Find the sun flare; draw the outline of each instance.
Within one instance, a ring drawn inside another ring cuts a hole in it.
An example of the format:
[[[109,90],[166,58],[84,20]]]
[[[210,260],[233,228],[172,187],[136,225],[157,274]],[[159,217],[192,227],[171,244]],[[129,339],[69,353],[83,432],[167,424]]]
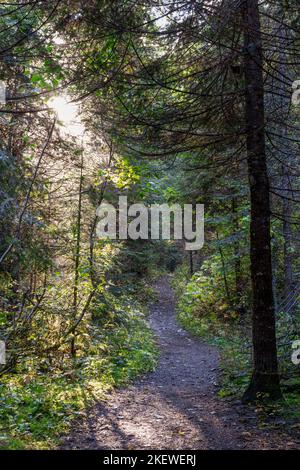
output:
[[[84,127],[81,121],[79,114],[79,108],[77,104],[73,103],[65,96],[57,96],[50,99],[48,103],[49,107],[56,113],[58,119],[64,127],[65,131],[70,134],[75,136],[82,135],[84,131]]]

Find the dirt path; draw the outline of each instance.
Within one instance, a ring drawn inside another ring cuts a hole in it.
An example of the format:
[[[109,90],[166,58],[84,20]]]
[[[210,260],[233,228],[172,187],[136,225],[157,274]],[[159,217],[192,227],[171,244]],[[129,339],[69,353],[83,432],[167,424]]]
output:
[[[252,449],[262,449],[295,448],[295,444],[283,435],[258,430],[255,414],[238,404],[230,405],[216,396],[218,353],[216,349],[191,337],[179,327],[175,320],[174,307],[174,297],[167,278],[162,278],[157,284],[159,301],[151,307],[150,323],[156,335],[161,354],[159,363],[156,371],[145,376],[129,387],[116,391],[107,402],[99,403],[87,411],[86,419],[64,441],[61,448],[66,449]]]

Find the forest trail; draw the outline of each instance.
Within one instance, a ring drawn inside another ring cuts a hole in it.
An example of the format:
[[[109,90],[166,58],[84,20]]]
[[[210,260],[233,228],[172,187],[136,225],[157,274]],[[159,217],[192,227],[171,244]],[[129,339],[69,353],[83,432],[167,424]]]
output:
[[[117,390],[104,402],[99,403],[86,411],[86,416],[64,440],[60,448],[67,449],[189,449],[289,449],[298,447],[289,437],[271,430],[258,430],[255,413],[239,404],[231,404],[217,397],[218,350],[192,337],[175,322],[174,296],[167,277],[163,277],[155,284],[159,300],[151,306],[150,324],[155,333],[160,351],[160,359],[156,370],[144,376],[126,388]]]

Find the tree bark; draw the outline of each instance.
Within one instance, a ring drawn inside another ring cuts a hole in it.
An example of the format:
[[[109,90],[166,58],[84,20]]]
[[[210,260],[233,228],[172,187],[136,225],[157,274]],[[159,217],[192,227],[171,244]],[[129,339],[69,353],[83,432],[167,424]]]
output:
[[[194,273],[193,258],[193,253],[191,250],[189,253],[190,269],[190,274],[192,277]]]
[[[81,226],[82,204],[82,199],[83,177],[83,163],[84,165],[83,156],[83,149],[82,152],[80,170],[80,176],[78,194],[78,206],[76,226],[76,234],[75,257],[74,275],[73,298],[73,304],[72,308],[73,312],[73,316],[74,322],[77,316],[78,298],[79,271],[80,261],[81,239]],[[76,356],[76,345],[75,347],[76,328],[74,328],[73,333],[71,340],[70,350],[72,358]]]
[[[288,197],[291,197],[291,193],[287,191],[284,191],[283,200],[282,206],[284,219],[282,230],[283,228],[284,251],[283,249],[284,261],[284,298],[287,298],[290,293],[292,289],[293,283],[293,276],[292,263],[293,259],[292,250],[292,232],[291,225],[290,221],[292,217],[292,211],[291,202]],[[288,169],[285,167],[283,167],[282,186],[284,188],[289,188],[289,178]]]
[[[264,97],[263,64],[259,9],[257,0],[246,0],[243,6],[244,32],[244,66],[245,88],[245,115],[247,131],[247,157],[251,207],[250,242],[251,273],[253,302],[252,309],[253,361],[253,373],[249,386],[244,394],[243,401],[250,401],[267,397],[277,400],[281,395],[278,370],[274,304],[272,281],[271,247],[270,232],[270,212],[269,181],[267,172],[265,134]]]
[[[227,300],[229,305],[231,305],[232,304],[231,299],[228,281],[227,280],[227,276],[226,269],[225,260],[224,256],[223,251],[219,243],[218,244],[218,248],[220,256],[222,267],[222,271],[224,284]],[[219,235],[217,230],[216,233],[216,234],[218,242],[219,242]]]
[[[292,264],[293,260],[292,251],[292,228],[290,223],[292,216],[292,205],[290,199],[293,194],[288,190],[291,188],[290,179],[290,173],[289,166],[291,163],[291,155],[293,154],[288,137],[289,132],[287,122],[289,114],[290,103],[288,87],[283,78],[288,76],[288,72],[286,64],[287,59],[285,55],[285,51],[288,46],[288,31],[285,22],[285,15],[282,7],[280,4],[278,14],[283,19],[279,31],[279,55],[280,65],[279,63],[280,80],[279,84],[281,96],[280,101],[280,116],[278,116],[279,123],[279,132],[282,136],[287,151],[287,155],[281,159],[287,163],[282,165],[282,176],[281,185],[283,189],[282,194],[282,211],[284,219],[283,224],[282,231],[284,243],[283,242],[284,272],[284,299],[289,295],[293,285],[293,273]]]
[[[242,274],[241,267],[240,246],[239,239],[237,238],[233,241],[234,261],[235,278],[236,298],[238,302],[241,298],[242,292]],[[232,212],[233,226],[234,234],[238,236],[240,229],[239,224],[239,220],[237,208],[237,198],[233,196],[232,201]]]

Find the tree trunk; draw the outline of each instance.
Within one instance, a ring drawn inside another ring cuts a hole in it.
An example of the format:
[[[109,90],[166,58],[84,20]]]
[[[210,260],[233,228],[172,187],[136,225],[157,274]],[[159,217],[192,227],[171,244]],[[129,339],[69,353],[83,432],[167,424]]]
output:
[[[244,27],[244,44],[245,104],[245,115],[247,130],[247,156],[251,203],[250,248],[252,288],[253,303],[252,310],[253,360],[253,372],[250,384],[244,394],[243,401],[252,401],[265,396],[275,400],[281,396],[278,371],[274,304],[272,284],[271,246],[270,233],[270,211],[269,184],[266,160],[264,103],[263,64],[258,0],[246,0],[243,7]]]
[[[193,258],[193,252],[191,251],[189,252],[190,268],[190,274],[192,277],[194,273]]]
[[[288,137],[289,132],[287,122],[289,114],[290,103],[289,94],[289,90],[283,78],[289,75],[286,64],[287,59],[285,55],[285,51],[288,47],[288,42],[289,36],[287,27],[285,24],[285,12],[280,4],[278,14],[282,19],[282,23],[279,32],[279,55],[280,65],[279,63],[280,80],[279,84],[281,97],[280,98],[280,106],[278,119],[279,123],[279,132],[282,136],[287,155],[283,155],[282,160],[286,162],[282,166],[282,176],[281,185],[283,189],[282,194],[282,212],[284,219],[282,229],[283,238],[284,274],[284,299],[289,295],[293,284],[293,276],[292,263],[293,259],[292,252],[292,230],[290,221],[292,217],[292,206],[290,198],[294,195],[289,191],[290,187],[290,174],[289,166],[292,162],[291,157],[293,153]]]
[[[224,256],[223,251],[219,243],[218,244],[218,248],[220,256],[222,267],[222,271],[224,283],[225,290],[228,303],[230,305],[232,304],[231,299],[228,282],[227,279],[226,267],[225,260]],[[218,242],[219,242],[219,235],[217,230],[216,233],[216,234]]]
[[[288,198],[292,196],[288,191],[284,191],[283,200],[282,206],[284,219],[283,224],[284,256],[284,298],[288,298],[287,297],[292,290],[293,282],[292,259],[293,261],[292,250],[292,234],[291,225],[290,221],[292,216],[292,211],[291,202]],[[282,188],[289,188],[289,180],[288,169],[285,167],[283,167]]]
[[[75,321],[77,315],[78,299],[79,270],[80,260],[81,238],[81,224],[82,202],[83,174],[83,149],[82,152],[80,171],[80,175],[78,195],[78,206],[76,226],[76,234],[75,257],[74,276],[73,299],[73,304],[72,308],[73,312],[73,321]],[[74,328],[73,334],[71,340],[70,348],[71,356],[74,357],[76,356],[76,346],[75,344],[76,332]]]
[[[237,301],[239,301],[241,297],[242,293],[242,277],[241,264],[240,247],[239,238],[236,238],[233,243],[234,259],[235,280],[236,296]],[[238,236],[240,228],[239,225],[239,220],[237,208],[237,198],[233,196],[232,201],[232,214],[234,234]]]

